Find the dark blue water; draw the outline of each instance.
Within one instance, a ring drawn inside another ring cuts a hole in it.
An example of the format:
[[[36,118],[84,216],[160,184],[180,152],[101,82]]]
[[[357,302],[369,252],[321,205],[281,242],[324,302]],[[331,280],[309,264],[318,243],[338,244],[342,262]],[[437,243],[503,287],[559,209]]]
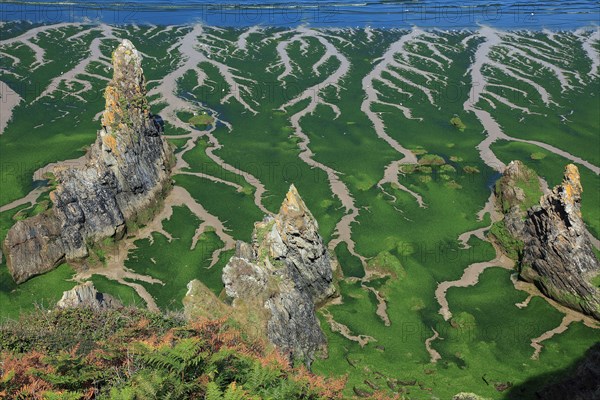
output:
[[[504,28],[542,29],[546,28],[556,30],[600,25],[600,0],[561,1],[557,0],[535,1],[501,1],[465,0],[461,2],[450,0],[417,0],[411,1],[389,0],[358,0],[354,1],[300,0],[286,2],[281,0],[193,1],[179,1],[141,0],[117,2],[113,0],[79,1],[40,0],[36,1],[2,1],[0,3],[0,21],[26,20],[37,23],[78,22],[103,22],[113,24],[150,23],[160,25],[199,23],[221,26],[248,26],[252,25],[293,26],[304,24],[317,27],[360,27],[371,26],[375,28],[408,27],[415,25],[423,27],[437,27],[447,29],[455,29],[475,27],[480,24]]]

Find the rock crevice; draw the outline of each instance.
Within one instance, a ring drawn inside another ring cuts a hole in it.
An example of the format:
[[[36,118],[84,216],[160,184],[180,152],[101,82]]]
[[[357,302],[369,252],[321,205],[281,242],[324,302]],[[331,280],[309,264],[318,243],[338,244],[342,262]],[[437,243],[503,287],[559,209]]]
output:
[[[114,52],[112,57],[114,74],[105,91],[106,106],[102,118],[103,127],[98,131],[97,138],[88,152],[85,167],[72,169],[54,168],[57,187],[50,195],[54,207],[46,212],[15,224],[8,233],[3,245],[9,271],[18,284],[33,276],[49,271],[64,261],[75,261],[88,256],[88,246],[107,237],[121,238],[127,230],[127,226],[145,222],[153,216],[170,184],[170,176],[172,153],[158,126],[153,120],[149,110],[140,55],[130,41],[124,40]]]

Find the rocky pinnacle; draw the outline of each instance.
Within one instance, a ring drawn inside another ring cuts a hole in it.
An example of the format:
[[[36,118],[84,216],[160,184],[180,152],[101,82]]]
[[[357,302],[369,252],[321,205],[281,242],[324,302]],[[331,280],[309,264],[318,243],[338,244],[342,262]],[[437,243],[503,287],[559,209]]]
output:
[[[68,169],[54,168],[57,187],[50,195],[53,205],[48,211],[17,223],[10,229],[3,245],[9,270],[15,281],[20,283],[35,275],[48,271],[65,261],[79,261],[88,257],[88,247],[106,238],[120,239],[129,227],[148,221],[159,208],[163,196],[170,186],[170,175],[172,154],[168,144],[151,118],[148,105],[140,55],[130,41],[124,40],[113,53],[113,77],[105,91],[106,105],[102,119],[102,126],[87,155],[87,161],[85,167]]]
[[[528,210],[522,237],[524,244],[520,275],[522,279],[535,283],[544,294],[571,308],[579,310],[600,320],[600,289],[590,282],[600,274],[600,264],[594,252],[581,216],[580,205],[582,190],[578,168],[571,164],[566,167],[562,184],[555,187],[552,192],[542,197],[539,206],[534,206]]]
[[[233,299],[233,306],[253,314],[268,338],[281,352],[289,357],[290,361],[297,359],[304,360],[309,366],[318,350],[326,350],[326,339],[320,328],[315,312],[315,305],[335,295],[335,288],[333,284],[333,274],[330,256],[318,232],[318,224],[304,203],[294,186],[292,185],[277,215],[265,217],[263,221],[255,223],[252,244],[237,242],[236,252],[224,269],[222,277],[227,295]]]

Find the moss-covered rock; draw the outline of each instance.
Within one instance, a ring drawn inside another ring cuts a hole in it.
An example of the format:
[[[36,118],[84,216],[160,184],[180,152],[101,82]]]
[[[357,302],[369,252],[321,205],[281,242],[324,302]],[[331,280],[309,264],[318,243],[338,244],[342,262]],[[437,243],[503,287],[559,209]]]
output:
[[[523,251],[523,241],[516,238],[509,232],[504,223],[504,221],[500,221],[493,223],[489,231],[488,235],[501,249],[507,256],[516,261],[520,259]]]

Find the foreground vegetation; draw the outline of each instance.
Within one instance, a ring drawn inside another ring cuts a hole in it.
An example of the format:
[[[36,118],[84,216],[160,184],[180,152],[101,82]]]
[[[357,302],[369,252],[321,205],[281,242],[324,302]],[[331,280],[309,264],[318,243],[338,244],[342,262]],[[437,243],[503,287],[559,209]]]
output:
[[[305,399],[309,400],[341,398],[344,380],[323,379],[310,373],[303,367],[290,368],[284,358],[260,342],[246,336],[229,321],[199,321],[188,324],[177,314],[163,315],[132,308],[98,311],[86,308],[24,314],[18,321],[6,322],[0,326],[0,398],[53,399],[205,399],[209,400],[274,399]]]

